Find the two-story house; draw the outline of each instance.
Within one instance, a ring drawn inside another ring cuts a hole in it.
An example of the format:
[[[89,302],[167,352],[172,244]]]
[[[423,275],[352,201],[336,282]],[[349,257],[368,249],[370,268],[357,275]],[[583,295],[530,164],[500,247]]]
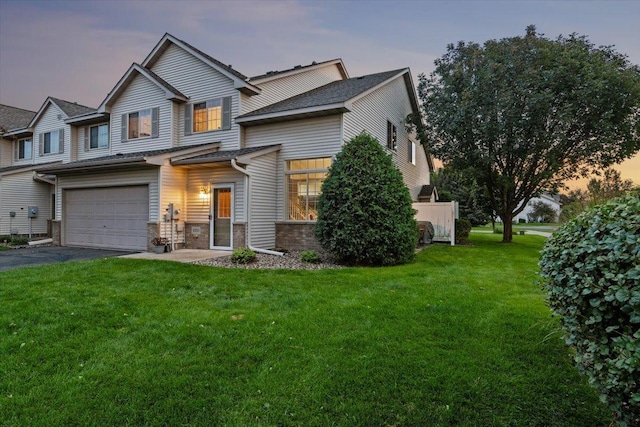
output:
[[[51,221],[54,217],[55,195],[55,177],[40,174],[35,171],[41,167],[74,160],[71,151],[73,137],[70,126],[64,122],[68,118],[94,109],[55,98],[48,97],[37,112],[33,112],[0,104],[0,191],[0,235],[16,234],[41,236],[50,234]]]
[[[432,158],[405,128],[406,115],[419,111],[410,71],[405,68],[350,79],[342,60],[336,59],[269,73],[251,78],[167,33],[140,64],[134,63],[97,108],[63,118],[70,138],[69,157],[49,157],[60,162],[35,168],[39,176],[54,177],[53,242],[63,245],[142,250],[148,249],[154,236],[168,237],[176,247],[228,249],[244,246],[260,249],[283,248],[296,249],[317,247],[313,232],[322,182],[333,159],[343,143],[364,130],[379,139],[401,171],[414,201],[428,181]]]

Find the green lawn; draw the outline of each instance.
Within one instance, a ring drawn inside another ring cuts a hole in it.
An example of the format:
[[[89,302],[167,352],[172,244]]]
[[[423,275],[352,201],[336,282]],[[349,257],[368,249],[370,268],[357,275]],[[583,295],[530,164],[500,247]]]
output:
[[[607,426],[612,416],[572,366],[569,353],[559,336],[559,325],[544,304],[542,291],[535,285],[538,253],[545,240],[536,236],[516,236],[512,245],[501,244],[499,234],[472,234],[472,246],[434,245],[421,252],[413,264],[385,269],[355,268],[309,272],[233,270],[155,261],[111,259],[21,269],[0,274],[0,424],[4,426],[135,425],[270,426]]]

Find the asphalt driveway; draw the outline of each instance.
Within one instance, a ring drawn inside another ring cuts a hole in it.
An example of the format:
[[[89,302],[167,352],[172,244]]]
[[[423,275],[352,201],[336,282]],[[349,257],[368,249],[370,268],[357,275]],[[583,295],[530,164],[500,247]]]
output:
[[[22,267],[64,262],[69,261],[84,260],[117,256],[130,254],[135,252],[127,251],[120,251],[82,248],[62,247],[29,247],[31,248],[16,249],[0,251],[0,271],[5,271]]]

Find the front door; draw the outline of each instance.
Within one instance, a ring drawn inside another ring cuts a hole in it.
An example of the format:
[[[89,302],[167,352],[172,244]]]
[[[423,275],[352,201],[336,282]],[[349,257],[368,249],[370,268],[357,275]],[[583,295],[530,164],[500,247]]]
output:
[[[233,229],[232,225],[233,221],[233,184],[213,184],[213,202],[211,206],[212,211],[211,216],[211,249],[220,249],[231,250],[233,247]]]

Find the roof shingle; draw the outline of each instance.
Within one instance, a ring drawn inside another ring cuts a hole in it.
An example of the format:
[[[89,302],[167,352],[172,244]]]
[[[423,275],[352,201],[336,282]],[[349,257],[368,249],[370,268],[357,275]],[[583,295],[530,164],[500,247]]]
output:
[[[96,112],[96,109],[75,103],[52,97],[49,98],[55,102],[58,106],[68,117],[72,117],[82,115],[89,113]]]
[[[245,118],[288,111],[334,104],[339,103],[343,103],[372,88],[406,69],[395,70],[332,82],[320,87],[284,100],[261,108],[240,116],[237,118]]]
[[[26,128],[36,114],[36,112],[23,109],[2,104],[0,104],[0,134],[9,131]]]

